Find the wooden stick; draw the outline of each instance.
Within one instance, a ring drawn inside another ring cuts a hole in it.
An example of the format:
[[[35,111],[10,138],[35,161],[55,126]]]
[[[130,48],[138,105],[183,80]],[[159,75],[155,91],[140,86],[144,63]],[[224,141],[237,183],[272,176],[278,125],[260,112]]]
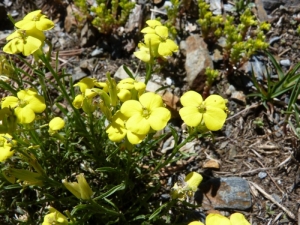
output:
[[[282,205],[278,202],[270,195],[263,190],[260,186],[255,183],[249,181],[249,184],[256,188],[256,189],[268,199],[271,201],[284,211],[288,216],[289,217],[294,220],[296,220],[296,216],[289,210],[284,206]]]

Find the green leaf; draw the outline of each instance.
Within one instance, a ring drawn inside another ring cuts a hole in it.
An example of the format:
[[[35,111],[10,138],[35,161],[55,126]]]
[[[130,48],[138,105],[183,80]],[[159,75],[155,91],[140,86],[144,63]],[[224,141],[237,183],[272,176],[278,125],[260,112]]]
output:
[[[102,199],[107,197],[113,194],[118,191],[123,190],[124,190],[126,186],[124,185],[126,184],[122,183],[114,187],[105,193],[104,193],[99,196],[93,199],[95,200]]]
[[[133,74],[131,72],[127,66],[123,65],[123,68],[130,78],[134,79],[135,81],[135,78]]]

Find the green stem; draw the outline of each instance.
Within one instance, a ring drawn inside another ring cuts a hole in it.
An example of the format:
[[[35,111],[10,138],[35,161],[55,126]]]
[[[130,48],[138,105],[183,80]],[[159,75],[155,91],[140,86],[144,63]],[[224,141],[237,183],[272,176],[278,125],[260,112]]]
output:
[[[177,154],[181,147],[182,147],[187,143],[191,141],[195,138],[197,133],[198,133],[197,129],[196,129],[191,133],[190,133],[188,137],[182,142],[178,145],[174,147],[172,154],[162,163],[157,166],[156,167],[153,171],[153,173],[155,173],[159,170],[164,167],[172,161],[173,157]]]

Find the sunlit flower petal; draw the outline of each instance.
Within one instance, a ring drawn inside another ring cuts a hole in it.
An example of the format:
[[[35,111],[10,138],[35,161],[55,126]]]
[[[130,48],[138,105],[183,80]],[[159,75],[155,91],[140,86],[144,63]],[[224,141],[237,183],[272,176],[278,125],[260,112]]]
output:
[[[230,217],[230,219],[231,225],[250,225],[250,224],[246,219],[243,214],[239,213],[233,213]]]
[[[213,213],[209,214],[206,218],[206,223],[204,224],[209,225],[231,225],[231,223],[229,219],[219,214],[216,214]]]
[[[202,115],[197,108],[193,106],[188,106],[181,108],[179,111],[179,113],[183,121],[189,126],[194,127],[198,126],[201,122],[203,117],[203,113]]]

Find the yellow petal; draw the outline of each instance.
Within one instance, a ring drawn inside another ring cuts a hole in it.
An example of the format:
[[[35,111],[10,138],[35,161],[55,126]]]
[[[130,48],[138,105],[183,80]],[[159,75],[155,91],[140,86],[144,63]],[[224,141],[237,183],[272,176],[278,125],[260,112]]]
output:
[[[136,114],[132,116],[127,120],[126,125],[127,130],[131,130],[130,131],[139,135],[144,135],[148,134],[148,133],[150,129],[150,125],[148,121],[140,114]]]
[[[31,55],[33,53],[41,47],[42,43],[42,41],[34,37],[30,36],[29,35],[26,39],[26,42],[24,42],[21,44],[17,45],[18,50],[25,56]]]
[[[75,108],[80,109],[82,106],[84,98],[83,95],[77,95],[73,101],[72,104]]]
[[[152,129],[158,131],[158,130],[162,130],[167,124],[171,117],[171,114],[169,110],[165,108],[161,107],[153,109],[148,119],[149,122]]]
[[[16,27],[23,30],[30,30],[36,28],[36,26],[35,21],[34,21],[23,20],[19,21],[16,23],[15,24]]]
[[[200,106],[203,101],[203,100],[202,96],[198,93],[194,91],[189,91],[187,92],[183,95],[182,96],[180,99],[181,104],[184,106],[193,106],[197,107]]]
[[[148,63],[151,59],[151,58],[149,50],[147,51],[139,50],[141,51],[137,51],[133,53],[137,58],[144,62]],[[8,50],[5,51],[6,53]],[[4,52],[4,48],[3,50]]]
[[[75,86],[79,86],[81,93],[85,93],[85,90],[88,89],[92,89],[94,86],[95,79],[94,78],[90,78],[86,77],[86,78],[81,79],[79,82],[74,85]]]
[[[194,221],[188,224],[189,225],[205,225],[201,222],[197,221]]]
[[[42,113],[46,108],[46,106],[45,101],[43,97],[39,95],[34,95],[36,96],[32,96],[28,101],[27,107],[29,107],[34,111],[32,112],[38,113]]]
[[[141,32],[141,33],[150,34],[155,34],[155,30],[153,28],[149,27],[146,27],[142,29]]]
[[[159,35],[164,41],[167,37],[168,39],[168,28],[164,26],[156,26],[155,29],[156,34]]]
[[[52,21],[48,19],[47,19],[45,15],[42,15],[40,18],[40,20],[36,22],[36,28],[39,30],[44,31],[52,29],[54,26],[54,25],[53,21]]]
[[[78,182],[80,190],[81,198],[81,199],[86,200],[91,199],[91,197],[93,194],[93,192],[86,180],[83,173],[82,173],[78,175],[77,174],[76,178]]]
[[[146,23],[149,27],[154,28],[157,26],[161,26],[162,25],[161,22],[160,22],[157,20],[147,20]]]
[[[213,213],[209,214],[206,218],[206,223],[204,224],[209,225],[231,225],[231,223],[229,219],[219,214],[216,214]]]
[[[21,124],[28,124],[34,121],[35,117],[35,113],[34,112],[30,107],[26,106],[22,108],[21,107],[17,107],[14,112],[15,112],[15,114],[17,118],[17,122]]]
[[[239,213],[233,213],[230,217],[230,219],[231,225],[250,225],[250,224],[246,219],[243,214]]]
[[[14,39],[10,41],[3,47],[3,51],[6,53],[11,54],[15,54],[19,53],[18,48],[17,50],[16,43],[20,40]]]
[[[137,144],[141,143],[144,139],[146,135],[141,135],[134,133],[129,130],[127,132],[127,137],[128,141],[132,144]]]
[[[160,42],[161,44],[161,40],[159,36],[155,34],[146,34],[144,37],[145,44],[148,46],[154,46],[159,44]]]
[[[121,113],[127,117],[129,118],[130,117],[134,115],[135,114],[139,114],[141,115],[143,111],[143,109],[141,103],[135,100],[129,100],[125,102],[124,102],[121,107]]]
[[[158,50],[158,54],[162,56],[171,56],[173,53],[174,52],[178,51],[178,47],[175,42],[169,39],[168,38],[165,42],[161,42],[159,45]]]
[[[54,117],[49,123],[49,128],[50,128],[54,131],[60,130],[65,126],[65,122],[62,118],[58,117]]]
[[[118,110],[112,118],[112,121],[110,125],[107,127],[106,132],[107,133],[110,140],[116,142],[118,142],[122,140],[125,136],[127,132],[127,131],[125,128],[125,124],[124,122],[126,118],[125,119],[124,115],[119,111]]]
[[[192,106],[188,106],[181,108],[179,111],[179,113],[182,119],[187,125],[192,127],[196,127],[201,123],[203,116],[196,107]]]
[[[39,19],[41,15],[42,15],[41,10],[36,10],[34,11],[33,11],[27,14],[23,19],[23,20],[27,21],[31,21]]]
[[[13,33],[6,37],[7,42],[8,41],[16,38],[21,38],[21,36],[20,32],[23,32],[19,30],[17,30],[13,32]]]
[[[118,125],[120,124],[114,123],[112,123],[107,127],[106,132],[107,133],[110,140],[114,142],[120,142],[125,136],[127,132],[127,129],[126,131],[125,127]]]
[[[18,106],[19,99],[17,97],[11,96],[7,96],[9,97],[5,97],[1,104],[1,108],[3,109],[4,108],[14,108]]]
[[[206,106],[206,111],[203,115],[203,119],[206,126],[209,130],[214,131],[220,130],[223,126],[225,122],[227,115],[224,110],[216,107],[210,106]]]
[[[1,142],[0,151],[0,162],[2,162],[11,157],[12,155],[13,157],[14,151],[11,151],[11,147],[12,147],[11,143],[8,143],[8,139],[9,139],[12,137],[8,134],[1,134],[0,137],[0,144]]]
[[[118,93],[117,95],[121,102],[123,102],[127,101],[131,99],[131,92],[129,90],[125,89],[121,89]]]
[[[41,31],[35,28],[34,29],[28,30],[26,30],[26,34],[27,36],[31,36],[39,40],[43,43],[46,37],[45,36],[44,32]]]
[[[151,112],[152,110],[159,107],[162,107],[163,105],[162,97],[159,95],[152,92],[148,92],[146,93],[145,93],[139,97],[139,100],[143,107],[149,110],[151,114]]]
[[[186,176],[185,181],[188,185],[188,186],[192,191],[196,191],[199,185],[202,181],[203,179],[202,175],[196,172],[191,172]]]
[[[204,101],[206,106],[211,105],[209,106],[213,106],[224,110],[226,109],[226,103],[227,101],[225,99],[218,95],[211,95],[204,100],[206,101]]]

